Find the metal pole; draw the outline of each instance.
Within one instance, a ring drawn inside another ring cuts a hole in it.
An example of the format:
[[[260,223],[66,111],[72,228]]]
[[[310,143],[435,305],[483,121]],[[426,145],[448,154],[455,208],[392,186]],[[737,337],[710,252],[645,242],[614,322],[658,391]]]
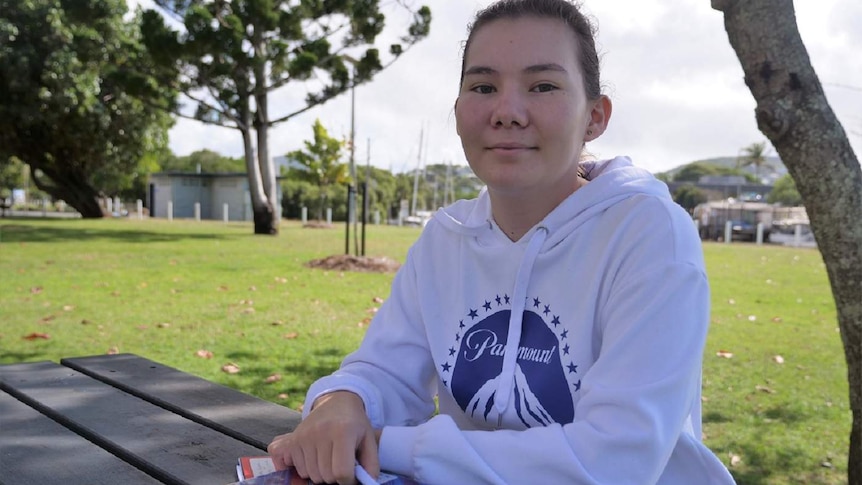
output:
[[[368,181],[362,183],[362,195],[363,199],[362,218],[362,224],[361,247],[361,256],[365,256],[366,229],[368,206],[368,200],[367,193]]]
[[[347,195],[348,203],[348,216],[346,219],[345,245],[345,254],[348,255],[350,254],[349,248],[350,234],[350,222],[349,211],[350,203],[352,196],[352,185],[348,185],[347,189],[348,191]]]

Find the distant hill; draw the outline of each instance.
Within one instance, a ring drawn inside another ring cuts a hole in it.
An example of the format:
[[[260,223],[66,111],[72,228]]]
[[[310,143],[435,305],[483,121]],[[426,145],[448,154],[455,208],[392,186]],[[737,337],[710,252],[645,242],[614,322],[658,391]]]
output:
[[[773,156],[767,157],[767,164],[769,168],[761,167],[759,176],[765,184],[772,185],[778,179],[787,173],[787,169],[778,156]],[[737,157],[717,157],[708,159],[694,161],[671,169],[661,173],[672,179],[675,174],[685,167],[693,163],[702,163],[727,168],[735,168],[737,165]],[[742,169],[742,170],[753,175],[756,173],[754,167],[749,166]]]

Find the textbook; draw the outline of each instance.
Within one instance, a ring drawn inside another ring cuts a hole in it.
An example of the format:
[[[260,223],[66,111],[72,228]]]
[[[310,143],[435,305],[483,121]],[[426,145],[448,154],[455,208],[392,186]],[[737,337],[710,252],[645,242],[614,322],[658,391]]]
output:
[[[309,480],[303,479],[297,475],[293,467],[283,470],[276,470],[274,464],[269,456],[239,457],[236,469],[239,481],[232,485],[315,485]],[[409,478],[389,473],[381,472],[376,482],[357,464],[357,478],[361,485],[423,485]]]

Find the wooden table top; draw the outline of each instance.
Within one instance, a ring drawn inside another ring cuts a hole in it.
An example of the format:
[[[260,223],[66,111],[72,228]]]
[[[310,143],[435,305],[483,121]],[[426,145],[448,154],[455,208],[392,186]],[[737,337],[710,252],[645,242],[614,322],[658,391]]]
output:
[[[0,482],[12,485],[47,484],[150,484],[154,483],[223,485],[236,481],[236,465],[238,457],[263,455],[271,437],[295,429],[301,417],[297,412],[132,354],[118,354],[62,359],[59,364],[48,361],[0,365]]]

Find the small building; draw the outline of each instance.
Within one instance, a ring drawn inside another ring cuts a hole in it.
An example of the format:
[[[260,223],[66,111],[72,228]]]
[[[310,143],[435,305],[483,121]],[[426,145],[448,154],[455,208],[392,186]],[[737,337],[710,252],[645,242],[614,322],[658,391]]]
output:
[[[150,175],[147,203],[151,217],[168,218],[168,207],[170,202],[173,210],[172,218],[195,218],[195,203],[200,203],[200,219],[223,220],[226,205],[229,221],[253,221],[253,215],[247,173],[199,173],[177,172],[161,172]],[[277,204],[276,208],[280,219],[281,207],[281,190],[277,183]]]

